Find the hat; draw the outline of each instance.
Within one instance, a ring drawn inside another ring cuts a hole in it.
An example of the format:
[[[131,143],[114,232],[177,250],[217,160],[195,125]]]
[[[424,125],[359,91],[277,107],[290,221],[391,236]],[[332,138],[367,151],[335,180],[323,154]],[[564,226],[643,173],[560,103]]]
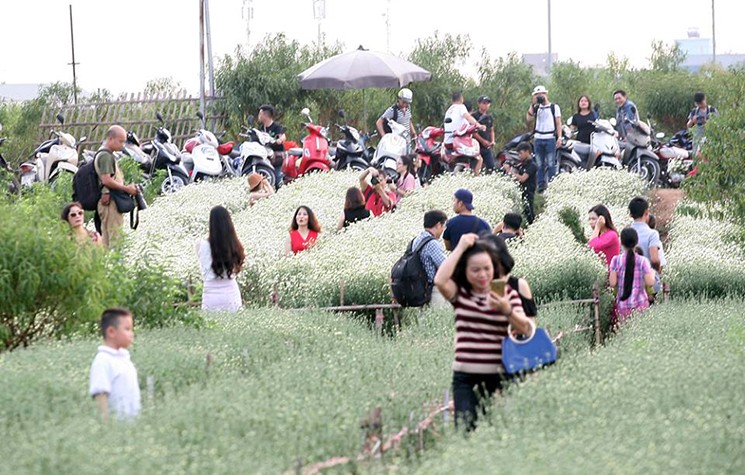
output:
[[[481,103],[490,103],[492,102],[489,96],[482,96],[478,98],[478,102]]]
[[[472,203],[473,199],[473,195],[472,192],[466,189],[461,188],[454,193],[454,197],[458,200],[462,202],[467,209],[471,210],[475,209]]]
[[[532,94],[534,95],[544,93],[542,94],[547,94],[548,92],[548,91],[545,87],[545,86],[540,85],[536,87],[535,87]]]
[[[254,172],[252,172],[248,177],[249,190],[252,191],[259,186],[264,178],[263,176],[258,173]]]

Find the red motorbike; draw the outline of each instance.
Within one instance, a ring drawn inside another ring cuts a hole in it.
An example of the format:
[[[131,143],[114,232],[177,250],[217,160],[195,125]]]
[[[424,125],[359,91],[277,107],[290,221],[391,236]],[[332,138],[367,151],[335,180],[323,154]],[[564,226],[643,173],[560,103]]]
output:
[[[478,141],[472,137],[479,129],[479,124],[472,125],[465,122],[458,130],[453,133],[453,139],[452,148],[448,147],[444,147],[443,160],[449,171],[453,173],[457,173],[466,169],[473,169],[475,174],[481,169],[478,166],[478,159],[480,156],[480,147]]]
[[[309,114],[309,109],[305,108],[300,112],[307,117],[308,121],[305,125],[309,134],[302,139],[302,148],[291,148],[287,151],[287,155],[282,166],[282,171],[284,175],[284,182],[288,183],[305,174],[316,171],[328,171],[333,167],[329,155],[329,142],[328,127],[314,124]]]
[[[429,126],[420,131],[416,139],[416,152],[421,164],[418,173],[421,183],[426,184],[430,183],[433,177],[438,175],[442,172],[440,164],[442,141],[437,139],[444,136],[444,129],[432,126]]]

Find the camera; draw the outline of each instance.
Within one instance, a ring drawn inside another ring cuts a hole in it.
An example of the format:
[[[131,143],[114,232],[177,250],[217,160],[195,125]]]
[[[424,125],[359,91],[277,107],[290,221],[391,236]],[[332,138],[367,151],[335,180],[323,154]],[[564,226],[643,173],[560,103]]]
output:
[[[374,186],[378,185],[381,181],[379,177],[375,176],[372,176],[370,182],[372,186]],[[385,183],[389,184],[392,183],[392,179],[390,177],[386,176],[385,179]]]
[[[146,210],[148,206],[145,199],[143,194],[143,190],[142,186],[138,184],[139,185],[136,185],[138,192],[135,196],[136,205],[138,210],[139,211]]]
[[[537,103],[540,104],[544,104],[546,100],[545,96],[541,95],[538,95],[536,98]]]

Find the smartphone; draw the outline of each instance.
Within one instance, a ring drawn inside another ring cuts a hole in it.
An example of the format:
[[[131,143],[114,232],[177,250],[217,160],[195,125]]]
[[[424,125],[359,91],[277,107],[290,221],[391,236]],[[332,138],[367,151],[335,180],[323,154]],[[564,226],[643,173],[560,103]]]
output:
[[[491,290],[493,291],[497,294],[502,297],[505,295],[505,289],[506,281],[501,279],[496,279],[491,282]]]

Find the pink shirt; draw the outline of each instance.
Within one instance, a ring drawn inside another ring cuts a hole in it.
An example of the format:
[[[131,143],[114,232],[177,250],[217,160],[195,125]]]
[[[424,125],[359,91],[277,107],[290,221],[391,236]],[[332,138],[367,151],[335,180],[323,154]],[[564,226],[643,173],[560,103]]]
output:
[[[597,237],[590,240],[588,244],[593,251],[599,255],[602,254],[605,256],[607,266],[610,268],[611,260],[620,253],[620,241],[617,232],[613,230],[608,230]]]
[[[398,189],[404,192],[414,191],[416,187],[416,180],[412,174],[406,173],[402,180],[400,177],[397,184]]]

